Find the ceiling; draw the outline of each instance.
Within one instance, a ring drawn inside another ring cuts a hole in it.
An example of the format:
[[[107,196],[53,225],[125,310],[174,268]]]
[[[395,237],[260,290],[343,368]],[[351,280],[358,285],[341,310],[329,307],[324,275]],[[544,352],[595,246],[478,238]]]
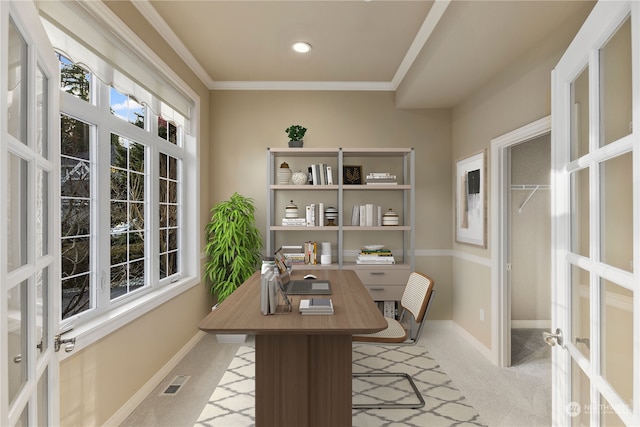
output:
[[[395,91],[398,108],[451,108],[477,90],[501,69],[531,49],[571,17],[584,14],[594,3],[585,1],[466,0],[410,1],[392,0],[266,1],[204,1],[138,0],[133,3],[210,89],[255,90],[371,90]],[[290,47],[293,41],[304,40],[312,45],[311,53],[304,55],[293,52]]]

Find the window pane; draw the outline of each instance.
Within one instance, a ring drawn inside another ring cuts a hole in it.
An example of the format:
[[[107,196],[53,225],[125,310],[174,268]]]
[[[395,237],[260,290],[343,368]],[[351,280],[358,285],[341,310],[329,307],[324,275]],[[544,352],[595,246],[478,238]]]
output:
[[[110,110],[113,115],[131,123],[143,129],[145,128],[145,108],[132,97],[121,93],[112,87],[110,87]]]
[[[571,84],[572,107],[571,146],[571,160],[577,159],[583,156],[589,152],[589,91],[588,80],[589,68],[587,67],[581,73]]]
[[[145,186],[145,146],[115,134],[111,134],[111,154],[111,217],[110,221],[111,235],[111,299],[117,298],[145,285],[146,281],[145,271],[146,265],[146,206],[147,196]]]
[[[63,237],[87,236],[90,234],[90,205],[88,200],[64,199],[62,202],[61,218],[62,228],[61,232]]]
[[[163,139],[173,144],[177,144],[177,135],[178,129],[175,123],[166,120],[161,117],[158,117],[158,136]]]
[[[571,203],[572,207],[571,228],[572,237],[571,242],[571,250],[575,253],[589,258],[590,231],[589,190],[589,169],[582,169],[571,174]]]
[[[160,245],[159,256],[160,262],[159,272],[161,278],[178,273],[178,255],[179,251],[178,244],[179,239],[178,216],[178,190],[177,171],[179,160],[169,155],[160,154],[160,170],[166,169],[167,173],[159,178],[160,204],[159,243]]]
[[[27,263],[28,244],[27,237],[27,214],[28,162],[9,152],[8,159],[8,180],[6,184],[7,188],[7,216],[8,220],[6,225],[8,239],[7,246],[7,264],[9,272]]]
[[[86,123],[63,114],[61,116],[61,154],[67,157],[85,160],[90,160],[90,125]]]
[[[91,281],[91,277],[90,273],[86,273],[77,276],[62,280],[62,320],[88,310],[92,308],[92,290],[90,287]],[[88,251],[86,256],[89,256]]]
[[[633,202],[632,153],[630,152],[602,162],[600,167],[601,181],[600,189],[601,205],[601,260],[608,264],[621,269],[632,271],[633,249],[633,236],[630,231],[633,227]]]
[[[600,57],[601,82],[600,86],[601,94],[601,109],[602,141],[601,145],[605,145],[615,141],[631,133],[632,113],[632,87],[631,20],[628,18],[601,50]]]
[[[60,65],[60,85],[62,90],[76,97],[85,101],[89,101],[91,92],[91,74],[80,66],[75,64],[70,60],[61,54],[57,54]]]
[[[634,328],[633,319],[633,292],[607,280],[601,279],[601,338],[602,376],[613,388],[630,408],[632,407],[633,391],[634,366],[633,351]]]
[[[13,20],[9,18],[8,58],[6,74],[8,92],[4,97],[8,101],[7,110],[7,129],[8,133],[25,144],[27,143],[26,137],[27,119],[26,109],[27,105],[26,91],[27,87],[25,83],[26,79],[27,66],[26,59],[27,47]]]

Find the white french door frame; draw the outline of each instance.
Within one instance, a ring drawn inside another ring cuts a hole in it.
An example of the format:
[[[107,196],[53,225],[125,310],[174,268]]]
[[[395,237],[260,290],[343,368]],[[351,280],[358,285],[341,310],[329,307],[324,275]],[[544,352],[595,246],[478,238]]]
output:
[[[573,403],[571,382],[572,360],[583,370],[590,382],[590,426],[601,426],[601,395],[609,403],[616,414],[626,425],[640,426],[640,235],[640,73],[640,3],[633,1],[601,1],[594,8],[552,74],[552,278],[552,330],[560,329],[564,337],[563,346],[557,345],[552,350],[552,417],[554,425],[571,425],[571,407]],[[601,210],[599,166],[603,161],[628,152],[632,152],[633,178],[633,272],[628,272],[599,262]],[[601,326],[600,313],[601,295],[598,278],[604,278],[633,291],[633,400],[630,409],[599,372],[601,361]],[[632,122],[636,124],[630,134],[605,146],[600,147],[600,50],[629,15],[631,17],[632,83]],[[591,347],[590,360],[583,356],[571,340],[573,335],[571,309],[571,266],[578,266],[590,274]],[[571,172],[587,168],[589,172],[589,216],[590,256],[582,256],[571,252],[572,203]],[[589,153],[571,162],[570,147],[572,128],[571,84],[588,67],[589,74]]]
[[[59,425],[58,370],[58,358],[54,350],[54,338],[58,331],[59,291],[59,181],[59,78],[58,63],[40,20],[34,1],[4,1],[0,2],[0,101],[0,208],[0,425],[13,425],[19,422],[26,422],[30,425]],[[8,22],[11,18],[25,45],[23,63],[26,70],[22,73],[20,84],[26,86],[21,102],[26,104],[20,120],[27,123],[21,141],[10,134],[8,115],[8,79],[6,75],[9,68]],[[19,189],[13,189],[24,202],[26,238],[18,244],[27,248],[24,264],[8,272],[10,250],[8,243],[9,216],[7,179],[25,179]],[[20,313],[16,313],[16,322],[26,325],[22,339],[26,341],[18,355],[8,354],[9,317],[8,292],[26,283],[26,290],[21,290]],[[24,371],[25,375],[10,404],[8,369],[9,364],[25,364]],[[9,174],[9,160],[11,156],[25,163],[26,175],[18,177]],[[39,188],[43,192],[41,199],[46,205],[46,216],[41,217],[42,227],[37,225],[36,209]],[[35,231],[39,229],[47,234],[42,255],[36,253],[35,242],[40,240]],[[39,130],[47,142],[48,154],[42,155],[36,150]],[[43,97],[39,98],[36,89],[37,72],[44,80]],[[38,109],[41,105],[46,124],[38,130]],[[46,186],[38,188],[38,170],[47,176]],[[39,305],[36,284],[41,280],[43,294]]]

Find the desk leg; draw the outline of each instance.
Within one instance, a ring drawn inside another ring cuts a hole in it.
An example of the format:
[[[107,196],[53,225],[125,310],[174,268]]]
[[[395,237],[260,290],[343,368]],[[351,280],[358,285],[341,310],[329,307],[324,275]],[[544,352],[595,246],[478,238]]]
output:
[[[352,426],[351,396],[351,335],[256,335],[256,427],[263,427],[299,427]]]

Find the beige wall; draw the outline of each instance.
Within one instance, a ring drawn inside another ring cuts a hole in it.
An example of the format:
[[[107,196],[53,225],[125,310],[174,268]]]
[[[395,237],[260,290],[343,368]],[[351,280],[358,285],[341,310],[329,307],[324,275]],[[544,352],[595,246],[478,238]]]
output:
[[[94,344],[66,359],[60,365],[61,424],[67,426],[81,426],[102,425],[111,417],[139,390],[198,332],[197,325],[210,309],[212,301],[204,286],[199,284]],[[209,92],[193,73],[164,42],[128,2],[108,2],[109,7],[125,21],[200,97],[200,115],[198,119],[202,124],[199,137],[200,145],[200,158],[208,159],[210,150],[208,121],[210,116],[209,101]],[[208,206],[212,198],[209,182],[209,169],[205,162],[201,167],[201,230],[208,217]]]
[[[486,149],[488,155],[492,139],[550,114],[551,90],[551,72],[593,6],[586,3],[582,14],[577,14],[560,30],[549,35],[532,50],[504,69],[474,94],[452,110],[452,162]],[[491,278],[489,262],[492,242],[488,241],[487,249],[455,243],[455,230],[451,229],[454,251],[460,251],[466,258],[454,260],[452,289],[453,295],[453,320],[484,345],[491,349]],[[492,214],[492,206],[488,205],[488,225]],[[484,310],[485,320],[479,321],[480,310]],[[491,176],[489,163],[487,176]],[[474,257],[479,257],[481,261],[476,262]],[[487,193],[487,202],[492,197]],[[492,183],[487,182],[487,190]],[[468,271],[476,271],[472,276]],[[492,232],[488,229],[487,237]]]
[[[539,321],[551,321],[551,267],[550,263],[551,255],[551,193],[549,188],[551,165],[551,139],[549,133],[511,148],[511,186],[524,185],[543,185],[548,187],[537,191],[512,189],[511,194],[511,303],[511,319],[518,321],[533,321],[530,325],[535,325]],[[521,323],[522,327],[530,327],[525,323]],[[519,327],[516,323],[512,327]]]
[[[257,209],[257,223],[264,236],[266,229],[266,148],[271,147],[286,147],[288,139],[285,130],[290,124],[301,124],[308,128],[304,141],[304,147],[415,147],[416,169],[416,250],[421,251],[450,250],[451,198],[449,179],[451,172],[450,110],[402,110],[395,108],[393,93],[375,92],[212,91],[211,96],[211,114],[210,129],[213,145],[209,161],[214,202],[224,199],[236,191],[255,200]],[[416,268],[434,278],[438,292],[430,318],[451,319],[450,272],[448,260],[441,261],[441,257],[417,256]]]

